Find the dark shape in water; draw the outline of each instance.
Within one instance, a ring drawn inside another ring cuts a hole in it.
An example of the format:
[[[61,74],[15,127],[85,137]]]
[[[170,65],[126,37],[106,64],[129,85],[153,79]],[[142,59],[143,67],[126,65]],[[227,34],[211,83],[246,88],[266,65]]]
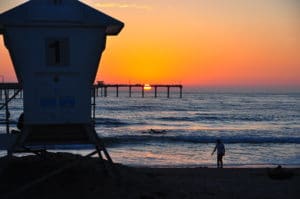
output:
[[[150,130],[142,132],[144,134],[166,134],[167,131],[165,130],[158,130],[150,129]]]

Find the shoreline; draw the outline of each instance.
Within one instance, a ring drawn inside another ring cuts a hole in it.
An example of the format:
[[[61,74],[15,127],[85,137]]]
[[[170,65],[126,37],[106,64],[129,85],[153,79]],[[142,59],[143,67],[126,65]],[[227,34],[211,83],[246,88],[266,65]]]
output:
[[[216,164],[186,164],[174,165],[158,165],[160,164],[155,165],[135,164],[127,164],[120,162],[116,162],[116,164],[121,164],[125,166],[137,168],[151,168],[155,169],[160,168],[192,168],[190,169],[197,168],[216,168]],[[292,168],[296,169],[299,168],[300,170],[300,164],[284,164],[276,163],[270,164],[264,163],[244,164],[226,164],[226,162],[224,162],[224,168],[251,168],[249,169],[257,168],[261,169],[262,168],[275,168],[280,165],[281,166],[285,168]],[[51,151],[51,153],[71,153],[75,155],[85,155],[85,153],[74,153],[67,151]],[[2,158],[6,156],[6,151],[2,150],[0,150],[0,158]],[[22,154],[17,154],[16,156],[18,157],[27,156],[33,155],[30,153],[26,154],[26,153]]]
[[[233,165],[227,165],[225,163],[223,169],[262,169],[275,168],[280,165],[281,166],[284,168],[296,169],[300,169],[300,164],[247,164],[241,165],[243,164],[237,165],[239,164]],[[203,168],[212,169],[216,168],[216,165],[200,165],[202,164],[196,165],[147,165],[149,166],[144,165],[128,164],[123,164],[126,166],[144,169],[142,168],[165,169],[171,168],[178,169],[194,169]],[[119,163],[117,164],[121,164],[123,163]]]

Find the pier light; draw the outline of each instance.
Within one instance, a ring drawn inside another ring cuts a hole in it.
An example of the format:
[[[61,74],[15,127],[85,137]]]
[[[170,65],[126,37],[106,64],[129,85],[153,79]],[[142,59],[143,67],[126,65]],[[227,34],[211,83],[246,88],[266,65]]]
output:
[[[0,15],[0,32],[3,36],[5,45],[9,52],[13,63],[17,78],[23,89],[24,93],[24,130],[27,134],[34,133],[51,132],[55,133],[73,131],[80,129],[84,129],[88,126],[92,126],[91,113],[91,89],[96,76],[101,55],[105,48],[106,44],[106,37],[109,35],[117,35],[122,29],[124,25],[121,21],[115,19],[77,0],[30,0],[23,4],[5,12]]]

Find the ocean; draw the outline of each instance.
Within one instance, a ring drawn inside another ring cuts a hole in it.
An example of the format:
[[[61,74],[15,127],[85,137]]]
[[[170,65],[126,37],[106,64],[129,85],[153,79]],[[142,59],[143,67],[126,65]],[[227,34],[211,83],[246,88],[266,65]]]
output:
[[[216,155],[211,156],[216,140],[221,139],[225,145],[226,153],[224,160],[224,167],[266,167],[280,165],[292,167],[300,167],[300,92],[242,91],[225,91],[210,89],[190,89],[184,88],[182,98],[179,97],[179,92],[171,89],[171,95],[168,99],[164,90],[159,90],[158,97],[154,99],[154,91],[147,91],[142,99],[140,91],[135,91],[129,99],[127,90],[120,91],[118,99],[114,90],[109,91],[108,97],[96,97],[96,131],[103,140],[114,162],[132,166],[142,167],[146,166],[155,167],[214,167],[216,163]],[[12,123],[11,128],[15,127],[19,115],[22,111],[22,99],[15,99],[10,104],[11,119]],[[89,146],[81,146],[77,145],[72,147],[66,146],[62,147],[64,151],[82,154],[87,154],[90,150]],[[0,131],[5,133],[5,126],[2,121]],[[4,111],[1,110],[0,118],[4,118]],[[0,151],[0,155],[5,155],[5,151]],[[154,134],[150,129],[155,130]]]

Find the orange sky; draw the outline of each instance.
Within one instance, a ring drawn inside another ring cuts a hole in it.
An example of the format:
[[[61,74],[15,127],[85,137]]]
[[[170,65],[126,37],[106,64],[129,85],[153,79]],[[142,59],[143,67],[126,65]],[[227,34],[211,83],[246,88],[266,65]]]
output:
[[[156,0],[82,0],[86,3],[108,14],[117,18],[125,23],[125,28],[117,37],[110,37],[107,41],[107,48],[103,54],[97,79],[112,83],[181,83],[185,85],[218,86],[300,86],[300,4],[298,0],[208,0],[187,0],[183,1],[171,0],[160,1]],[[1,39],[0,46],[0,75],[5,75],[5,80],[14,82],[15,78],[9,57]],[[26,1],[21,0],[0,0],[0,12]]]

